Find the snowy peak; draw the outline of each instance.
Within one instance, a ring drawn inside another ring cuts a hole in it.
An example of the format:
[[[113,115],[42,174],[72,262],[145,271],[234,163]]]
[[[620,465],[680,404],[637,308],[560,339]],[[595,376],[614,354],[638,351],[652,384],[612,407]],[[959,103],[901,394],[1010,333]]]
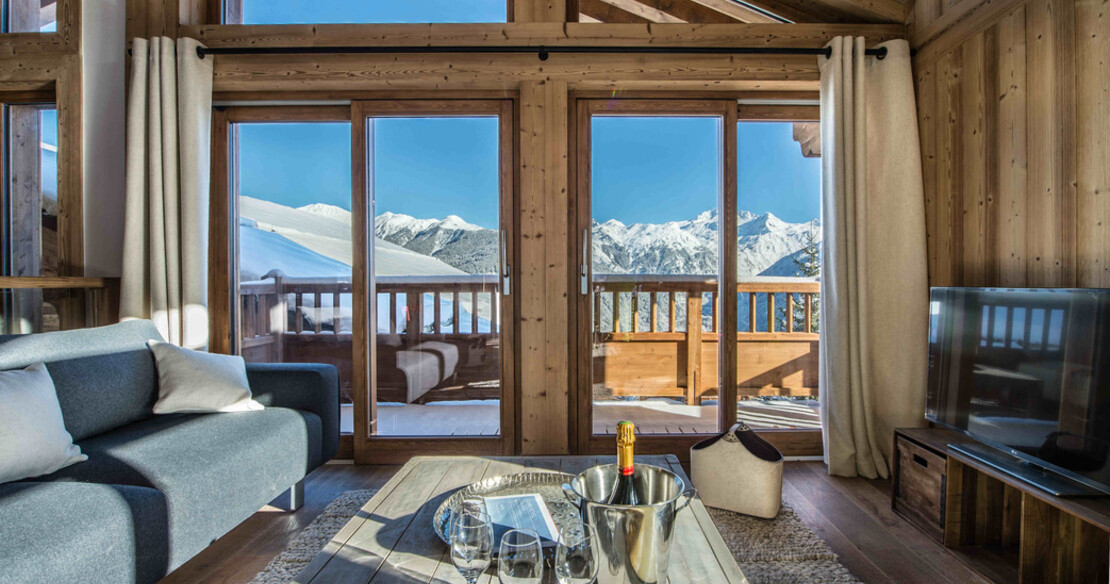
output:
[[[314,215],[334,220],[349,225],[351,224],[352,216],[351,212],[338,206],[321,203],[315,203],[296,208],[297,210]]]

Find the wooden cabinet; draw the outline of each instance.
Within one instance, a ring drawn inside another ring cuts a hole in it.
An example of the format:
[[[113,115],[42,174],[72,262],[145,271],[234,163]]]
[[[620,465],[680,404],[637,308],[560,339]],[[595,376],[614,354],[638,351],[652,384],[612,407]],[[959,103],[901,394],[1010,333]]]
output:
[[[945,497],[947,490],[947,463],[946,444],[968,441],[963,435],[943,429],[900,429],[895,431],[894,444],[894,457],[892,475],[892,508],[897,513],[939,542],[943,542],[944,531]]]
[[[942,543],[971,568],[993,582],[1043,583],[1108,583],[1110,571],[1110,498],[1061,498],[1053,496],[989,466],[947,449],[947,444],[972,441],[965,436],[945,429],[900,429],[895,431],[892,500],[893,510]]]

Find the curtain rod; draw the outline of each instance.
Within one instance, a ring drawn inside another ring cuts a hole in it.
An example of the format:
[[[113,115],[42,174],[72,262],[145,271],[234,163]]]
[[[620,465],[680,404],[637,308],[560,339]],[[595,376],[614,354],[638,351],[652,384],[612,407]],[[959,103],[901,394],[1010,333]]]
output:
[[[306,54],[475,54],[522,54],[535,53],[541,61],[546,61],[551,53],[608,54],[685,54],[720,55],[807,55],[831,57],[832,47],[816,48],[727,47],[598,46],[444,46],[440,47],[420,46],[343,46],[257,47],[236,47],[210,48],[197,46],[197,56],[203,60],[207,55],[275,55]],[[887,54],[887,47],[865,49],[865,54],[883,60]]]

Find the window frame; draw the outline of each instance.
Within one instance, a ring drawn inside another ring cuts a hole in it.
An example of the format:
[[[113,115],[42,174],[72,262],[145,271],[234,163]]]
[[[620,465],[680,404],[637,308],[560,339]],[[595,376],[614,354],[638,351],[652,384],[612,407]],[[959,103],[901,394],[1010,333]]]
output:
[[[370,190],[366,122],[371,117],[402,117],[497,116],[499,120],[500,220],[507,237],[505,255],[511,268],[510,277],[514,290],[520,273],[516,240],[518,236],[518,207],[515,100],[474,97],[455,99],[403,99],[354,100],[339,106],[326,103],[303,105],[218,105],[213,108],[210,215],[209,284],[210,351],[228,354],[238,354],[236,296],[238,292],[237,203],[233,160],[236,123],[350,122],[351,126],[352,200],[352,294],[354,310],[353,350],[354,432],[341,435],[338,458],[353,458],[356,463],[400,463],[417,454],[508,455],[519,451],[519,348],[517,342],[517,293],[501,294],[501,309],[502,329],[500,428],[499,436],[421,436],[401,437],[372,435],[370,421],[376,418],[375,375],[371,374],[376,355],[371,331],[376,329],[376,312],[371,309],[373,279],[367,245],[371,233],[369,219]]]
[[[360,340],[356,332],[355,379],[354,459],[356,463],[400,463],[416,455],[437,454],[507,455],[518,451],[519,423],[519,360],[517,308],[519,293],[501,294],[501,322],[512,324],[502,328],[500,423],[500,433],[496,436],[378,436],[371,432],[370,420],[376,420],[376,378],[371,367],[376,361],[376,343],[370,342],[369,332],[377,328],[372,266],[367,255],[367,239],[372,232],[370,221],[372,190],[367,124],[370,118],[403,117],[495,116],[499,119],[500,216],[501,228],[506,231],[504,256],[509,260],[512,288],[519,291],[518,230],[517,211],[519,207],[515,176],[516,165],[514,101],[506,99],[413,99],[409,100],[362,100],[352,102],[353,162],[355,203],[353,221],[356,225],[354,257],[355,321],[368,323]]]
[[[610,454],[613,448],[613,436],[593,433],[592,360],[592,293],[581,295],[577,282],[583,275],[592,281],[592,249],[582,234],[589,231],[592,218],[591,175],[592,146],[591,137],[591,120],[596,115],[657,116],[694,116],[717,117],[721,120],[721,189],[718,196],[719,215],[727,218],[720,227],[719,244],[718,299],[725,298],[721,290],[736,289],[736,246],[723,245],[736,237],[736,153],[737,109],[735,100],[718,98],[664,99],[629,99],[613,100],[579,97],[572,100],[570,143],[577,153],[572,158],[572,183],[576,188],[574,224],[574,237],[571,237],[574,298],[571,302],[571,335],[574,345],[571,349],[574,360],[571,424],[572,442],[578,454]],[[722,405],[735,403],[736,379],[736,304],[719,301],[719,327],[721,338],[718,357],[720,396],[718,402],[718,429],[723,432],[735,422],[736,408]],[[644,434],[637,438],[637,451],[651,454],[674,453],[716,434]]]
[[[755,105],[709,93],[702,98],[694,94],[687,98],[633,96],[615,100],[595,93],[583,92],[571,96],[570,130],[571,158],[571,185],[576,189],[570,223],[576,229],[570,240],[572,289],[578,290],[579,266],[585,261],[586,277],[593,278],[589,245],[583,250],[583,230],[589,229],[592,213],[590,190],[591,159],[590,122],[593,114],[660,115],[678,116],[712,112],[722,116],[722,190],[718,206],[720,214],[725,218],[720,227],[719,253],[720,263],[718,298],[727,298],[725,290],[735,291],[738,286],[737,264],[738,142],[739,123],[757,121],[819,121],[819,106],[808,103],[761,101]],[[570,429],[572,447],[577,454],[611,454],[613,436],[593,433],[591,306],[593,295],[576,293],[571,305],[570,326],[572,373]],[[720,332],[718,422],[719,432],[726,432],[738,420],[738,308],[736,302],[719,302]],[[821,429],[758,429],[758,433],[788,456],[820,456],[823,450]],[[683,450],[715,434],[646,434],[638,437],[637,450],[646,453],[672,453]]]

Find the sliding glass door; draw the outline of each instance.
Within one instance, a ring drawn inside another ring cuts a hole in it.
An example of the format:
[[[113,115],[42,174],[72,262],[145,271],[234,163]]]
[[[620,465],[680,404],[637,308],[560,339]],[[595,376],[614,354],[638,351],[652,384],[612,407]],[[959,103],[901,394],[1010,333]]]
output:
[[[579,100],[579,234],[583,268],[579,296],[580,387],[579,428],[587,434],[585,448],[610,448],[617,421],[633,420],[640,435],[665,440],[714,434],[723,426],[722,389],[727,383],[720,375],[729,305],[722,300],[722,228],[735,182],[728,178],[725,134],[729,123],[734,124],[735,104],[723,101],[631,101],[615,103]]]
[[[359,102],[355,107],[363,137],[360,147],[365,150],[366,242],[363,247],[367,272],[368,371],[367,426],[371,443],[408,452],[420,449],[429,439],[450,440],[451,448],[501,454],[513,433],[513,377],[511,267],[512,248],[511,107],[507,101]]]

